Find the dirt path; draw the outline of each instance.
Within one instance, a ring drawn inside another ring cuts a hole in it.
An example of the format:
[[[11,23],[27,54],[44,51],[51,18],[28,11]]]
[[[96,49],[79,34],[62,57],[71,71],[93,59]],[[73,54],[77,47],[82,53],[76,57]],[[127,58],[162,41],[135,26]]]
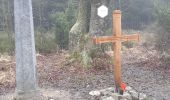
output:
[[[49,98],[53,98],[57,100],[93,100],[94,98],[89,96],[89,92],[93,90],[100,89],[108,88],[113,86],[114,82],[113,72],[109,71],[106,67],[112,65],[102,65],[105,67],[98,69],[94,68],[88,69],[84,69],[77,63],[71,65],[66,63],[68,56],[67,52],[58,54],[38,55],[37,54],[38,66],[39,87],[42,88],[44,94]],[[129,49],[124,51],[123,56],[123,80],[128,84],[133,87],[140,92],[143,92],[154,97],[157,100],[170,100],[170,68],[161,67],[161,64],[158,57],[156,55],[158,53],[153,50],[147,50],[140,47]],[[15,85],[15,79],[14,75],[15,63],[8,67],[9,71],[6,71],[6,77],[10,80],[4,80],[2,76],[4,83],[0,82],[0,94],[9,93],[13,93]],[[5,66],[6,62],[0,60],[0,66]],[[4,96],[0,96],[0,100],[11,100],[9,99],[1,99],[2,97],[5,98]],[[14,58],[13,60],[10,62],[14,62]]]
[[[165,66],[161,63],[157,53],[153,50],[148,49],[139,47],[128,51],[128,52],[125,53],[124,57],[123,72],[124,81],[128,83],[129,83],[129,85],[133,87],[140,92],[142,92],[152,96],[156,100],[170,100],[170,66],[168,65]],[[126,55],[131,55],[129,56],[125,56]]]

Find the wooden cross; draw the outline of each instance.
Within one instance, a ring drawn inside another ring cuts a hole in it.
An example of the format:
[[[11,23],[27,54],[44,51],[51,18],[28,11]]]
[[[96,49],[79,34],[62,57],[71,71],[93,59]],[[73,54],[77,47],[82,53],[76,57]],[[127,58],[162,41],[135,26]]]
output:
[[[120,92],[120,87],[122,83],[121,76],[121,50],[122,42],[133,41],[139,41],[140,36],[138,35],[140,34],[126,35],[122,35],[121,20],[121,11],[119,10],[115,10],[113,13],[113,27],[114,33],[113,31],[113,36],[106,36],[98,37],[94,37],[93,40],[96,44],[107,43],[111,42],[114,43],[114,75],[116,88],[116,92]]]

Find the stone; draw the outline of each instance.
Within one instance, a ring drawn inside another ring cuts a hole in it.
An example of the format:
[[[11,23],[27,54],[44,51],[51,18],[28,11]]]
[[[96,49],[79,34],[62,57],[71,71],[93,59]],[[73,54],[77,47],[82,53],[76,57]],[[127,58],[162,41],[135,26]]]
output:
[[[131,91],[132,89],[132,87],[128,86],[126,87],[126,91]]]
[[[100,91],[92,91],[88,93],[92,96],[100,96],[101,95]]]
[[[123,98],[128,100],[132,100],[132,98],[130,94],[126,92],[124,92],[123,97]]]
[[[112,95],[115,100],[119,100],[119,94],[115,93]]]
[[[112,96],[115,100],[118,100],[123,99],[122,95],[121,95],[117,93],[113,93]]]
[[[111,97],[104,96],[100,98],[102,99],[100,100],[116,100],[114,98],[110,96]]]
[[[105,89],[100,90],[102,96],[103,95],[112,95],[114,93],[115,89],[114,87],[110,87]]]
[[[101,95],[109,96],[113,94],[109,91],[103,91],[102,90]]]
[[[53,99],[48,99],[51,100],[55,100]]]
[[[127,86],[126,90],[123,94],[123,95],[118,94],[120,93],[116,93],[114,92],[115,88],[113,87],[108,88],[96,91],[92,91],[92,92],[88,94],[92,94],[90,95],[94,96],[98,98],[97,100],[145,100],[147,99],[147,95],[143,93],[139,93],[131,87]]]
[[[105,89],[111,92],[114,92],[115,90],[115,88],[114,87],[110,87],[107,89]]]
[[[137,100],[135,99],[139,99],[139,93],[134,90],[133,90],[129,91],[129,92],[132,97],[132,99]]]
[[[39,94],[37,90],[37,83],[36,64],[35,49],[34,30],[32,7],[32,0],[14,0],[14,7],[15,25],[15,37],[16,63],[16,93],[17,97],[15,98],[20,98],[17,100],[21,100],[21,98],[25,98],[22,100],[31,100],[28,98],[32,97],[36,98]]]
[[[145,100],[147,97],[147,95],[143,93],[140,93],[139,96],[139,100]]]

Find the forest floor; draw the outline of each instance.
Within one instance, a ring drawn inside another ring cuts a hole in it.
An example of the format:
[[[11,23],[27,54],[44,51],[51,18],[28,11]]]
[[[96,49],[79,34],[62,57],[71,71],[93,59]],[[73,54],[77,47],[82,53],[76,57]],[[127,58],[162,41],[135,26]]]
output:
[[[107,63],[108,57],[104,55],[103,58],[94,60],[94,63],[98,63],[92,68],[85,68],[81,67],[79,63],[67,63],[69,57],[68,53],[64,51],[64,52],[60,53],[46,54],[37,54],[37,58],[39,87],[41,88],[42,92],[45,96],[49,98],[53,98],[56,100],[93,100],[93,97],[89,96],[89,92],[93,90],[102,89],[110,87],[113,87],[114,83],[113,71],[109,71],[112,69],[112,64]],[[153,100],[170,100],[170,66],[165,65],[161,62],[159,57],[157,51],[151,48],[147,48],[142,45],[132,48],[123,50],[122,61],[122,71],[123,81],[135,89],[140,92],[146,93],[146,94],[156,99]],[[0,61],[0,100],[11,100],[11,95],[15,90],[15,62],[14,57],[8,56],[1,56]],[[100,67],[98,66],[96,65],[100,65]]]

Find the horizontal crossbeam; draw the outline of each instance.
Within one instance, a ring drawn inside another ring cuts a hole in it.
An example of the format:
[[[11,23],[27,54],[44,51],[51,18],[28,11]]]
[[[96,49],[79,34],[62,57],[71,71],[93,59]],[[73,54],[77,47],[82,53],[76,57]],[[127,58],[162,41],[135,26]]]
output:
[[[120,37],[113,36],[109,36],[95,37],[93,39],[94,43],[99,44],[103,43],[107,43],[112,42],[113,43],[119,41],[123,42],[130,41],[139,41],[140,39],[140,38],[139,34],[135,34],[131,35],[123,35]]]

